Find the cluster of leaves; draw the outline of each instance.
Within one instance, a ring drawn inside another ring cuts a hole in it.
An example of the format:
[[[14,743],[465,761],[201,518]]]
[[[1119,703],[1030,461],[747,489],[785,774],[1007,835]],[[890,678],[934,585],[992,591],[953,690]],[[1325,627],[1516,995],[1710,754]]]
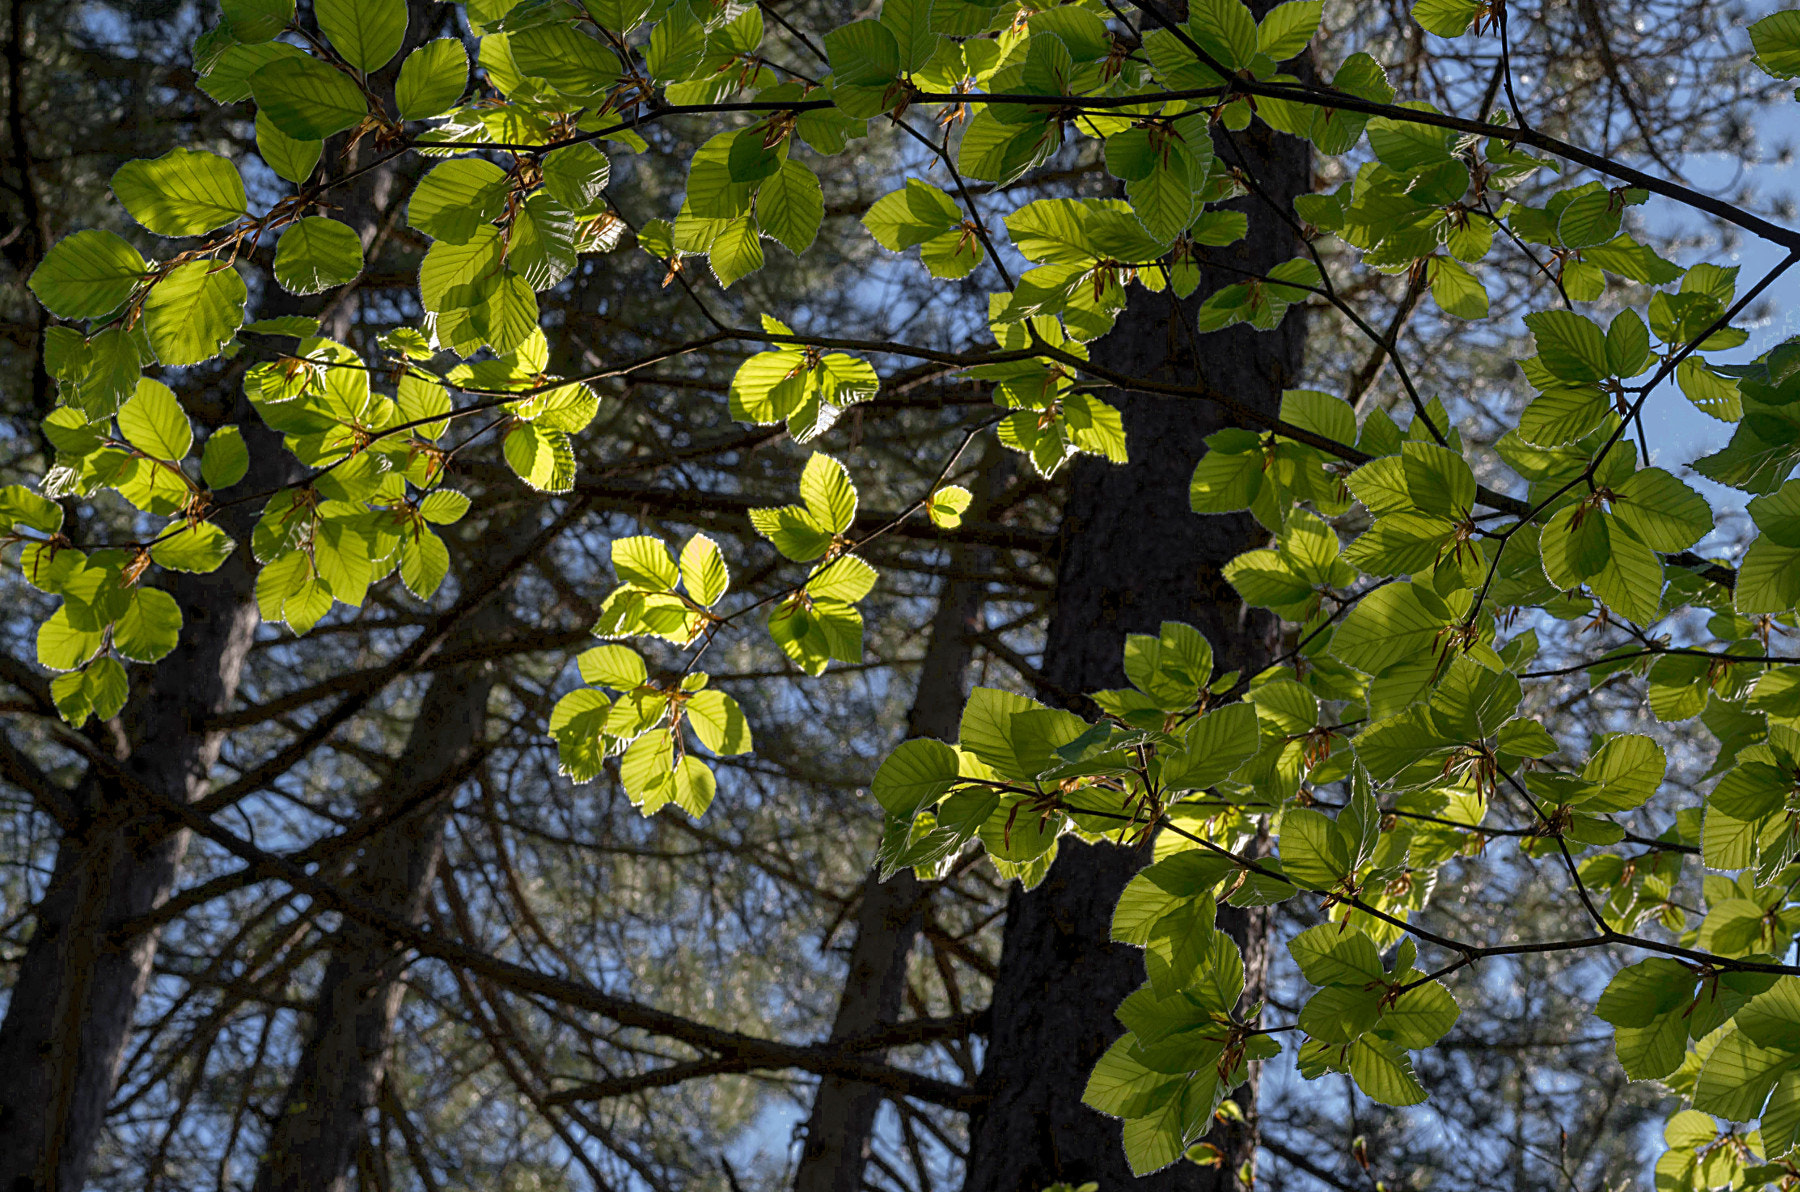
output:
[[[701,757],[690,752],[683,726],[714,756],[750,753],[753,739],[742,709],[730,695],[708,687],[708,674],[693,669],[653,679],[641,654],[627,646],[609,643],[588,650],[576,660],[584,686],[562,696],[551,713],[548,730],[557,743],[562,772],[581,783],[600,775],[607,757],[618,756],[618,777],[626,793],[647,816],[672,803],[697,819],[705,813],[716,793],[717,777]],[[683,546],[678,561],[660,540],[646,536],[620,538],[612,544],[612,562],[620,584],[607,598],[594,634],[604,638],[649,637],[687,646],[722,622],[711,611],[729,588],[730,573],[715,541],[697,534]]]
[[[1087,841],[1153,836],[1156,861],[1124,892],[1114,935],[1144,949],[1148,982],[1119,1008],[1127,1031],[1094,1072],[1088,1103],[1122,1118],[1132,1166],[1148,1172],[1189,1154],[1248,1070],[1295,1030],[1302,1076],[1345,1071],[1369,1097],[1403,1106],[1425,1097],[1406,1054],[1437,1042],[1458,1014],[1443,977],[1494,954],[1423,925],[1441,867],[1499,835],[1562,868],[1594,934],[1532,948],[1632,947],[1652,955],[1620,972],[1598,1004],[1632,1077],[1662,1080],[1700,1112],[1761,1128],[1722,1134],[1686,1113],[1670,1124],[1669,1186],[1742,1186],[1800,1175],[1800,971],[1784,961],[1800,928],[1800,659],[1770,653],[1800,604],[1800,343],[1784,343],[1746,365],[1715,356],[1745,343],[1736,269],[1675,266],[1632,237],[1625,220],[1653,194],[1698,205],[1710,200],[1643,174],[1557,186],[1558,160],[1611,166],[1504,119],[1469,121],[1398,97],[1379,61],[1357,52],[1318,77],[1281,69],[1313,41],[1320,0],[1293,0],[1257,18],[1238,0],[1196,0],[1178,23],[1147,3],[1142,30],[1091,0],[1044,8],[997,0],[899,0],[821,37],[822,79],[773,65],[762,9],[689,0],[468,0],[462,10],[479,45],[479,90],[461,42],[427,41],[399,62],[390,101],[369,82],[407,42],[402,0],[321,0],[304,26],[290,0],[232,0],[194,49],[200,84],[222,104],[254,101],[258,152],[296,191],[255,215],[236,166],[187,148],[120,168],[111,190],[167,260],[106,231],[79,231],[50,249],[30,286],[58,323],[45,339],[58,404],[42,427],[57,456],[40,490],[0,492],[22,572],[61,601],[37,639],[70,722],[119,710],[130,663],[154,663],[179,642],[180,607],[144,575],[219,569],[236,547],[215,517],[235,502],[261,502],[250,543],[261,615],[303,633],[389,576],[429,601],[448,573],[438,534],[469,506],[441,484],[452,423],[483,411],[515,476],[536,494],[573,489],[577,437],[600,410],[585,381],[552,376],[537,296],[624,239],[607,155],[642,151],[641,124],[679,114],[723,121],[693,152],[678,208],[638,226],[635,241],[694,295],[693,256],[726,288],[765,266],[765,238],[801,254],[817,240],[827,210],[812,157],[844,154],[873,127],[915,137],[953,184],[907,178],[862,215],[867,234],[944,280],[995,275],[981,351],[870,348],[950,363],[993,391],[995,436],[1049,478],[1079,452],[1126,464],[1126,429],[1087,346],[1111,330],[1134,287],[1184,300],[1249,230],[1256,184],[1220,152],[1254,122],[1348,161],[1348,182],[1293,204],[1308,236],[1302,254],[1208,292],[1191,330],[1273,329],[1302,301],[1351,310],[1316,241],[1332,237],[1366,269],[1422,278],[1443,313],[1472,322],[1490,314],[1482,272],[1502,238],[1540,265],[1547,302],[1525,318],[1535,353],[1517,363],[1533,397],[1489,454],[1477,455],[1394,361],[1412,413],[1401,422],[1316,390],[1287,391],[1275,416],[1201,386],[1183,394],[1225,410],[1189,486],[1195,513],[1250,512],[1270,536],[1224,572],[1241,599],[1296,625],[1292,649],[1260,674],[1215,673],[1212,646],[1185,624],[1126,640],[1127,688],[1091,693],[1095,720],[988,687],[968,699],[957,742],[906,741],[874,776],[884,822],[879,868],[939,877],[977,840],[1005,877],[1041,881],[1065,833]],[[718,779],[689,741],[721,757],[752,749],[743,711],[694,667],[703,649],[755,610],[788,659],[809,676],[862,657],[862,602],[880,576],[858,551],[856,490],[843,463],[813,454],[793,505],[753,510],[750,526],[807,574],[798,584],[721,613],[731,577],[711,539],[619,538],[595,646],[549,720],[565,774],[587,782],[612,758],[636,805],[705,813]],[[357,278],[365,246],[326,200],[349,177],[324,155],[338,136],[430,159],[405,218],[425,241],[415,324],[392,329],[372,362],[295,316],[250,321],[238,258],[274,232],[273,277],[292,295],[317,294]],[[1639,734],[1551,734],[1528,710],[1540,626],[1588,615],[1637,643],[1585,669],[1642,680],[1650,712],[1669,723],[1695,718],[1720,741],[1712,790],[1650,838],[1626,823],[1664,787],[1664,751]],[[730,415],[810,441],[882,386],[875,363],[765,314],[759,328],[732,328],[710,314],[718,342],[768,343],[732,380]],[[1757,534],[1735,569],[1692,553],[1714,528],[1707,500],[1646,456],[1639,415],[1666,380],[1735,434],[1694,470],[1747,493]],[[1243,1001],[1243,958],[1215,923],[1217,904],[1264,905],[1310,898],[1329,920],[1288,943],[1313,993],[1290,1025]],[[249,349],[244,392],[270,436],[222,425],[196,447],[178,370]],[[1002,191],[1067,148],[1103,164],[1123,198],[1042,199],[989,222],[967,180]],[[142,514],[143,536],[119,545],[70,541],[57,500],[106,492]],[[1800,15],[1782,12],[1751,26],[1758,64],[1779,78],[1800,75]],[[1486,10],[1472,0],[1421,0],[1414,17],[1438,36],[1466,37]],[[912,512],[954,529],[971,499],[941,475]],[[1687,856],[1704,865],[1696,909],[1676,896]],[[926,138],[905,121],[911,107],[936,108],[946,135]],[[633,638],[685,663],[654,676]],[[1604,325],[1577,309],[1604,299],[1623,308]]]

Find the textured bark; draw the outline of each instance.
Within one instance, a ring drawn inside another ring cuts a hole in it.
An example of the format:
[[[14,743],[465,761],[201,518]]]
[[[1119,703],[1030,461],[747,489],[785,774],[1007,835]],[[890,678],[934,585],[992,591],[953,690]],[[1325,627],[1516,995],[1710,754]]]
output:
[[[1215,1138],[1229,1154],[1224,1169],[1205,1169],[1185,1162],[1140,1181],[1126,1166],[1118,1123],[1083,1106],[1080,1099],[1092,1065],[1121,1032],[1112,1011],[1145,978],[1140,950],[1110,942],[1110,918],[1119,893],[1148,854],[1111,845],[1089,846],[1065,838],[1045,882],[1029,893],[1014,892],[1008,911],[982,1087],[992,1100],[973,1122],[965,1192],[1035,1192],[1054,1182],[1097,1181],[1104,1192],[1135,1188],[1215,1192],[1233,1187],[1232,1170],[1255,1154],[1254,1126]],[[1213,408],[1199,401],[1114,393],[1123,410],[1131,463],[1119,468],[1085,458],[1075,463],[1064,514],[1055,606],[1044,649],[1044,677],[1057,688],[1073,693],[1125,685],[1121,657],[1126,633],[1156,633],[1162,620],[1186,620],[1210,638],[1219,667],[1256,671],[1271,658],[1277,626],[1267,614],[1245,610],[1221,575],[1221,566],[1264,536],[1248,514],[1204,518],[1189,512],[1187,489],[1205,437],[1223,425]],[[1176,306],[1167,296],[1136,291],[1113,332],[1094,345],[1094,360],[1132,375],[1176,384],[1203,381],[1273,414],[1303,361],[1304,329],[1296,311],[1275,331],[1260,334],[1242,326],[1201,338],[1192,329],[1198,299],[1242,276],[1210,269],[1194,299]],[[1223,162],[1241,165],[1280,204],[1309,188],[1308,147],[1259,126],[1234,138],[1245,159],[1224,150]],[[1298,240],[1272,213],[1249,200],[1251,234],[1225,256],[1230,265],[1260,272],[1297,254]],[[1266,973],[1264,912],[1221,908],[1220,923],[1244,949],[1247,1001],[1259,997]],[[1254,1104],[1254,1079],[1237,1097],[1247,1110]]]
[[[931,894],[931,885],[919,882],[908,868],[882,882],[871,872],[864,885],[857,929],[838,1010],[830,1036],[833,1041],[850,1038],[898,1021],[909,961]],[[862,1186],[878,1111],[886,1094],[874,1086],[828,1076],[820,1081],[805,1132],[805,1142],[795,1176],[795,1192],[857,1192]],[[983,608],[983,589],[978,583],[947,581],[932,623],[931,635],[908,720],[908,737],[927,736],[954,741],[965,695],[964,682]],[[952,568],[979,572],[978,565]]]
[[[337,1192],[348,1187],[352,1161],[368,1141],[367,1117],[378,1098],[404,990],[399,978],[407,956],[384,932],[347,920],[333,936],[327,967],[313,1003],[310,1034],[286,1089],[254,1186],[257,1192]],[[497,668],[493,662],[478,662],[438,672],[430,684],[389,783],[368,801],[363,814],[377,816],[405,807],[409,811],[370,838],[347,884],[347,893],[364,904],[413,923],[421,921],[439,860],[452,796],[478,756],[485,733],[486,711]],[[494,629],[495,604],[471,618],[469,638]]]
[[[151,932],[123,944],[113,942],[114,928],[157,907],[168,895],[188,845],[187,833],[170,831],[165,818],[138,806],[115,784],[92,774],[74,792],[78,824],[60,839],[50,884],[35,913],[33,929],[0,1032],[0,1181],[3,1192],[73,1192],[83,1186],[138,1001],[146,988],[157,937]],[[139,673],[117,734],[101,734],[134,778],[168,797],[189,801],[203,794],[223,736],[197,728],[232,700],[257,621],[253,568],[245,544],[211,575],[177,575],[168,585],[185,617],[179,646],[151,671]],[[243,492],[279,482],[279,442],[245,422],[253,462]],[[244,543],[250,526],[242,518],[226,527]]]

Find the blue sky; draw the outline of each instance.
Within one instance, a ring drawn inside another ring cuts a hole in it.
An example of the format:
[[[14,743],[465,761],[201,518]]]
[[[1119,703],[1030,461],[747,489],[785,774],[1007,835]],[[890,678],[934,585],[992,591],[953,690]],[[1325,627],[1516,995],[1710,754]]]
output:
[[[1765,162],[1747,167],[1733,155],[1717,154],[1692,157],[1683,162],[1685,183],[1708,193],[1731,193],[1748,183],[1754,195],[1753,210],[1771,216],[1780,200],[1800,200],[1800,178],[1793,163],[1780,163],[1775,148],[1800,143],[1800,105],[1785,101],[1766,110],[1756,124]],[[1685,468],[1691,460],[1725,446],[1734,428],[1697,411],[1672,381],[1665,382],[1644,407],[1644,422],[1655,463],[1677,472],[1720,509],[1742,510],[1748,495],[1695,476]],[[1765,322],[1746,325],[1750,338],[1740,349],[1711,356],[1723,362],[1749,360],[1790,336],[1800,335],[1800,267],[1781,277],[1766,293],[1774,312]],[[1717,237],[1708,237],[1705,244],[1676,255],[1680,264],[1689,265],[1705,260],[1740,266],[1740,294],[1776,264],[1783,254],[1774,246],[1746,234],[1732,250],[1720,253]],[[1653,233],[1697,232],[1702,226],[1670,201],[1654,197],[1643,210],[1645,227]]]

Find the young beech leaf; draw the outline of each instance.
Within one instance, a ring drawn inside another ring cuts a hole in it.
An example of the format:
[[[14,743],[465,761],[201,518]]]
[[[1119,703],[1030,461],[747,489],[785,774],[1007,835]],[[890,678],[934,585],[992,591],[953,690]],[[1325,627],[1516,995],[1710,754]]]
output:
[[[136,449],[155,459],[177,461],[186,457],[193,443],[192,428],[173,391],[161,382],[146,377],[140,379],[134,396],[121,407],[117,416],[122,435]]]
[[[29,282],[30,289],[50,312],[71,319],[105,316],[127,300],[149,269],[141,255],[118,235],[106,230],[85,230],[67,236],[54,245],[32,273]]]
[[[303,141],[319,140],[354,126],[368,114],[366,99],[351,78],[323,61],[303,56],[277,58],[256,70],[248,80],[260,114],[266,114],[273,125],[288,136]]]
[[[193,261],[180,265],[151,288],[143,306],[146,332],[157,361],[173,366],[199,364],[216,356],[244,322],[244,309],[248,294],[247,286],[235,267],[222,267],[211,261]]]
[[[363,264],[362,245],[355,232],[345,224],[325,217],[307,217],[296,222],[283,231],[277,243],[274,264],[276,280],[286,289],[295,294],[313,294],[351,281],[361,272]]]
[[[159,235],[175,237],[197,235],[230,223],[246,214],[248,203],[242,180],[232,162],[212,153],[176,148],[159,158],[131,160],[114,172],[111,183],[114,194],[140,224]]]
[[[232,38],[241,43],[251,44],[269,41],[287,27],[293,19],[295,11],[295,0],[222,0],[221,8],[224,19]]]
[[[314,15],[334,48],[351,66],[365,73],[379,70],[398,53],[404,41],[408,23],[408,8],[406,0],[314,0]]]
[[[402,120],[422,120],[441,115],[459,102],[467,86],[469,71],[468,55],[460,39],[440,38],[426,42],[408,54],[401,67],[395,89],[398,114]]]

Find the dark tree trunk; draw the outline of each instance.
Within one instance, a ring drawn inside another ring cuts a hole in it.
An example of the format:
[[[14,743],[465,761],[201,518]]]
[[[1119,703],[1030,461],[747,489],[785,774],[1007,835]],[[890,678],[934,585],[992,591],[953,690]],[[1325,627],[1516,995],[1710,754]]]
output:
[[[1065,840],[1045,881],[1030,893],[1013,892],[1006,922],[982,1087],[993,1099],[973,1122],[964,1192],[1035,1192],[1054,1182],[1096,1182],[1106,1192],[1135,1188],[1216,1192],[1233,1187],[1232,1171],[1255,1154],[1254,1126],[1214,1139],[1228,1151],[1223,1170],[1183,1162],[1153,1177],[1135,1180],[1126,1164],[1118,1123],[1080,1103],[1092,1065],[1122,1030],[1112,1016],[1118,1003],[1145,980],[1140,950],[1110,942],[1110,919],[1119,894],[1148,851]],[[1277,625],[1267,614],[1244,610],[1220,570],[1264,535],[1247,513],[1206,518],[1189,512],[1188,485],[1205,437],[1223,425],[1216,409],[1199,401],[1120,393],[1131,461],[1120,468],[1085,457],[1074,464],[1063,522],[1055,607],[1044,648],[1044,678],[1071,693],[1125,685],[1121,657],[1126,633],[1155,633],[1164,619],[1191,622],[1210,639],[1219,666],[1253,672],[1267,663],[1276,644]],[[1200,338],[1193,330],[1194,308],[1204,294],[1242,278],[1221,268],[1209,272],[1194,299],[1175,306],[1167,296],[1136,291],[1113,332],[1094,345],[1095,361],[1133,376],[1176,383],[1204,382],[1272,414],[1303,363],[1304,329],[1297,311],[1272,333],[1241,326]],[[1244,160],[1222,145],[1222,163],[1239,164],[1282,205],[1309,188],[1309,147],[1258,125],[1234,138]],[[1260,273],[1300,251],[1294,233],[1264,206],[1242,201],[1251,216],[1249,238],[1225,253],[1229,264]],[[1259,998],[1266,971],[1263,913],[1222,908],[1220,923],[1244,949],[1247,999]],[[1246,1111],[1254,1108],[1254,1079],[1237,1097]]]
[[[55,864],[0,1029],[0,1188],[7,1192],[75,1192],[83,1186],[138,1001],[148,984],[157,938],[154,931],[122,943],[116,937],[119,926],[151,910],[168,896],[188,844],[187,832],[170,830],[166,819],[141,807],[117,784],[91,772],[73,796],[80,822],[59,841]],[[134,694],[121,716],[121,732],[109,738],[119,762],[140,782],[166,797],[189,802],[202,794],[223,738],[200,727],[231,703],[257,622],[253,571],[247,543],[249,522],[227,526],[243,545],[212,575],[174,575],[167,586],[182,608],[184,623],[179,646],[153,669],[136,673]],[[254,491],[280,481],[280,441],[256,428],[247,406],[240,403],[253,460],[241,491]]]
[[[872,872],[864,883],[857,927],[839,1007],[830,1036],[834,1040],[846,1039],[898,1021],[910,957],[932,893],[932,885],[919,882],[908,868],[881,883]],[[857,1192],[862,1187],[877,1115],[885,1094],[874,1086],[828,1077],[820,1082],[806,1127],[804,1148],[795,1175],[794,1192]],[[965,695],[965,676],[973,651],[972,635],[980,631],[984,599],[983,585],[965,580],[947,580],[940,598],[907,724],[907,737],[928,736],[955,741]],[[952,570],[980,571],[982,561],[969,557],[977,552],[956,551]]]
[[[348,1187],[352,1160],[368,1142],[368,1115],[378,1098],[404,990],[400,977],[407,955],[383,933],[347,920],[333,936],[327,967],[314,1000],[310,1034],[287,1087],[254,1186],[257,1192],[340,1192]],[[485,735],[487,703],[495,681],[495,663],[483,662],[439,671],[432,679],[389,782],[366,803],[364,815],[376,816],[409,810],[370,838],[347,884],[349,893],[363,904],[415,923],[423,919],[427,895],[442,853],[444,832],[454,792],[478,759]],[[494,627],[496,603],[472,617],[467,641]]]

